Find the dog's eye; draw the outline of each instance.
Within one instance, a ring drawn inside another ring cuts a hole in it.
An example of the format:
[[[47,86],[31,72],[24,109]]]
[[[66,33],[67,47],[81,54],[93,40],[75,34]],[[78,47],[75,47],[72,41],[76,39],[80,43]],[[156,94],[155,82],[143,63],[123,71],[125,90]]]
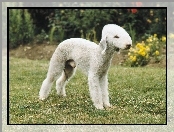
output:
[[[115,37],[114,35],[114,38],[118,38],[120,37],[116,35]]]

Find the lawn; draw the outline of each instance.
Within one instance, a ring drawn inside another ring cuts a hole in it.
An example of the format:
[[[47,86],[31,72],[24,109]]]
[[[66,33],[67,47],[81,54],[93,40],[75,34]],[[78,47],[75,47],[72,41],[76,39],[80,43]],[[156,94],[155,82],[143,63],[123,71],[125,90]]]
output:
[[[89,93],[87,82],[87,77],[83,75],[80,71],[77,71],[75,76],[70,81],[66,87],[67,97],[60,97],[56,94],[55,85],[53,85],[52,90],[47,100],[41,102],[38,98],[38,94],[42,83],[46,75],[48,67],[49,62],[45,60],[36,60],[22,59],[10,57],[9,70],[9,123],[12,124],[166,124],[166,70],[163,68],[141,67],[135,68],[115,66],[111,66],[109,72],[109,85],[110,101],[113,107],[105,110],[98,110],[94,107],[90,98]]]

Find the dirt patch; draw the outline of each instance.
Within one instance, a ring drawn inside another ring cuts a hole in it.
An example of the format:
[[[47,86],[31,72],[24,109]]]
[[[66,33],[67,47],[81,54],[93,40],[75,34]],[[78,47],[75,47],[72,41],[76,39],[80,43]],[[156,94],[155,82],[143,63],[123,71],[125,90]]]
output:
[[[36,59],[38,60],[45,59],[49,60],[51,57],[57,46],[57,45],[48,44],[46,43],[42,43],[44,44],[39,44],[25,45],[21,45],[17,48],[15,49],[11,49],[9,53],[10,56],[12,56],[20,58],[27,58],[32,60],[36,60]]]
[[[33,60],[39,60],[43,59],[50,60],[51,57],[57,47],[57,45],[55,44],[50,44],[44,43],[42,44],[33,44],[25,45],[21,45],[17,48],[16,49],[12,49],[9,51],[9,55],[14,57],[21,58],[25,58]],[[120,54],[115,54],[112,61],[112,65],[122,65],[122,63],[126,60],[127,56],[127,52],[129,51],[121,51]],[[163,57],[163,60],[159,63],[155,63],[151,62],[148,66],[157,67],[166,67],[166,57]]]

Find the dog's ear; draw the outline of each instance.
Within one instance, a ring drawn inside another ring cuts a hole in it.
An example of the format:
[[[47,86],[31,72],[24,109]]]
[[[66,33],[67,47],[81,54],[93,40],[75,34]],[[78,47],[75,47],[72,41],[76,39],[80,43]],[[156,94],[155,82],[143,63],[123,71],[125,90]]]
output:
[[[100,53],[105,54],[105,52],[107,48],[107,37],[103,37],[105,38],[102,38],[99,44],[100,48],[101,46],[102,52]]]

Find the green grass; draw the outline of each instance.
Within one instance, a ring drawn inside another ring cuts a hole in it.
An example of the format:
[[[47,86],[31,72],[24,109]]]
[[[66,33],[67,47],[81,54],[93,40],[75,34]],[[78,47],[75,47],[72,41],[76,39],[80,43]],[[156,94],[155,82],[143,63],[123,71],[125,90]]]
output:
[[[109,73],[109,85],[110,101],[113,107],[106,110],[98,110],[94,107],[90,98],[88,88],[87,81],[87,77],[83,75],[80,71],[77,71],[75,76],[70,81],[66,87],[67,97],[61,97],[57,96],[54,83],[52,90],[47,100],[41,102],[38,98],[38,95],[42,82],[46,76],[47,71],[49,62],[48,61],[38,60],[19,59],[10,57],[9,88],[9,123],[12,124],[81,124],[166,124],[166,73],[165,69],[161,68],[150,68],[152,67],[137,68],[121,67],[111,66]]]

